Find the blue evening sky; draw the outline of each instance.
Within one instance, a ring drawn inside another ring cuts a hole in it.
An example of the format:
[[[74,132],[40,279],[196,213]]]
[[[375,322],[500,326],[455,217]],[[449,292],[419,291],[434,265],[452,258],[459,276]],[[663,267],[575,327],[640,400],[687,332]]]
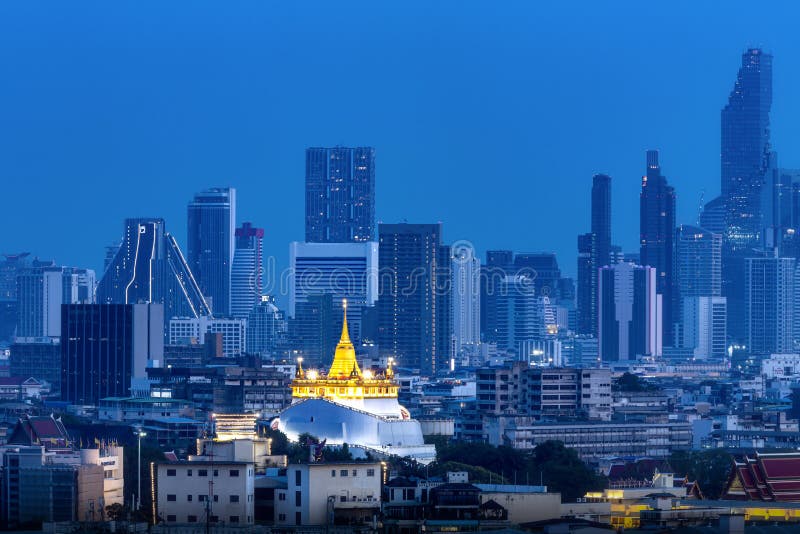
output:
[[[239,222],[248,220],[266,229],[265,251],[285,266],[289,240],[303,240],[304,147],[324,145],[373,145],[377,151],[377,210],[379,221],[443,222],[446,241],[471,240],[481,253],[490,248],[556,251],[563,271],[575,273],[576,234],[589,230],[589,193],[592,173],[605,172],[613,175],[613,241],[632,251],[638,243],[638,196],[646,148],[660,148],[663,170],[678,192],[678,222],[694,222],[702,192],[707,201],[719,193],[719,114],[734,81],[743,49],[761,45],[774,54],[773,142],[783,167],[800,167],[800,41],[797,37],[798,12],[790,3],[732,2],[267,2],[45,2],[8,0],[0,3],[0,178],[2,185],[0,252],[27,251],[66,264],[102,269],[104,246],[120,238],[123,217],[163,216],[181,244],[185,244],[187,203],[194,191],[218,184],[239,189]]]

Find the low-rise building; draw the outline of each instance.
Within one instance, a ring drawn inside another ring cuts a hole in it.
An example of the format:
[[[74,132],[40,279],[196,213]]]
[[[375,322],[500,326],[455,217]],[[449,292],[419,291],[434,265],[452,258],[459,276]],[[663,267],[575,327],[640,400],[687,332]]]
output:
[[[302,526],[353,525],[374,522],[380,513],[382,466],[381,462],[345,463],[323,463],[289,465],[287,469],[287,488],[276,490],[275,517],[276,526]]]

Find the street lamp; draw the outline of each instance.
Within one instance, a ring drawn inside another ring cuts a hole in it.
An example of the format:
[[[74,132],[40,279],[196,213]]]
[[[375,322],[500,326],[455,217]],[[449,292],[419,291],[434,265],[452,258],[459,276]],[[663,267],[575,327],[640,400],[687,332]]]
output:
[[[140,427],[135,433],[138,439],[138,458],[137,481],[136,510],[139,510],[141,503],[141,439],[147,435],[146,432],[143,432]]]

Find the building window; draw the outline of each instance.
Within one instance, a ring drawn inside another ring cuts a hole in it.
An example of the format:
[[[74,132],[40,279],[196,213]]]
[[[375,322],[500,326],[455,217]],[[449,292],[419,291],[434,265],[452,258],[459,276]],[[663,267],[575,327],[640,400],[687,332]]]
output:
[[[375,470],[373,469],[367,469],[367,477],[374,477],[375,475]]]
[[[187,522],[192,523],[196,523],[197,521],[197,516],[195,515],[189,515],[187,518]]]
[[[201,494],[202,495],[198,495],[198,501],[201,502],[206,502],[207,500],[207,495]]]
[[[230,523],[239,523],[239,516],[237,515],[233,515],[235,516],[230,516],[229,519]]]
[[[295,515],[295,524],[299,526],[300,525],[302,524],[302,517],[301,512],[297,511]]]
[[[167,469],[166,474],[167,476],[172,477],[176,476],[176,469]]]
[[[192,494],[188,494],[187,496],[187,500],[188,502],[192,502],[193,498],[193,495]]]
[[[352,471],[352,476],[355,477],[357,476],[357,471],[358,470],[354,469]]]
[[[176,517],[177,516],[169,514],[171,515],[167,515],[167,522],[176,522]]]
[[[167,501],[174,502],[178,499],[177,498],[175,494],[168,494],[167,497]]]
[[[238,477],[239,475],[239,470],[237,469],[235,470],[230,470],[229,472],[229,476],[232,477]]]
[[[279,501],[285,501],[286,499],[286,495],[284,492],[280,492],[282,493],[279,493],[278,498]]]
[[[301,485],[301,481],[302,477],[301,472],[300,470],[296,470],[295,473],[295,485],[297,486]]]
[[[214,495],[213,498],[214,502],[218,502],[219,500],[219,495]]]
[[[344,469],[340,470],[340,476],[343,477],[347,477],[348,475],[348,470]]]
[[[187,472],[187,476],[191,477],[193,473],[192,474],[192,469],[188,469]]]
[[[203,477],[207,477],[208,475],[208,470],[206,469],[199,469],[198,472],[198,476]]]
[[[331,477],[336,477],[336,470],[334,469],[332,470],[331,471]]]
[[[230,495],[229,499],[230,501],[230,503],[238,503],[239,501],[239,495]]]
[[[219,476],[219,473],[217,469],[214,469],[213,472],[213,476],[215,477]]]
[[[296,491],[295,494],[295,506],[301,506],[302,502],[302,495],[300,491]]]
[[[280,521],[285,521],[286,519],[286,515],[282,513],[278,515],[279,522]]]

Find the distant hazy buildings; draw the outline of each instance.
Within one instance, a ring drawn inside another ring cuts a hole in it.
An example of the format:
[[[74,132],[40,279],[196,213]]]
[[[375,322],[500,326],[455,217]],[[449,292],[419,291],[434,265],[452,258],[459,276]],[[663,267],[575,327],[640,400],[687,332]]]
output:
[[[591,232],[578,236],[577,325],[579,333],[597,335],[598,323],[598,269],[618,262],[613,257],[613,248],[611,242],[611,177],[604,174],[595,174],[593,178],[591,197]]]
[[[367,242],[375,240],[375,150],[370,147],[341,147],[325,148],[315,147],[306,149],[306,174],[305,179],[306,189],[306,242]]]
[[[578,235],[577,276],[577,331],[582,334],[593,334],[596,330],[596,319],[595,315],[597,294],[596,295],[597,273],[595,266],[595,237],[594,232]]]
[[[77,405],[97,404],[100,399],[107,397],[126,397],[131,395],[131,387],[133,378],[145,378],[145,368],[163,362],[164,334],[163,306],[156,304],[70,304],[62,307],[61,362],[62,366],[61,385],[61,399]]]
[[[786,353],[793,351],[794,326],[795,272],[796,262],[794,258],[750,258],[746,259],[745,280],[745,310],[747,347],[752,354]]]
[[[159,303],[164,305],[164,314],[167,319],[174,316],[195,316],[210,315],[210,310],[174,237],[165,231],[165,220],[158,218],[126,218],[122,244],[99,282],[96,293],[96,303],[107,304]]]
[[[513,252],[509,250],[491,250],[486,252],[486,262],[481,268],[481,295],[480,299],[481,311],[481,329],[484,342],[497,342],[500,338],[499,323],[503,318],[498,316],[499,311],[498,302],[501,286],[505,280],[513,271]]]
[[[639,356],[657,356],[661,354],[661,298],[656,291],[656,270],[652,267],[621,263],[600,269],[599,282],[599,348],[601,360],[606,362],[634,360]]]
[[[726,328],[727,314],[726,298],[719,296],[688,296],[683,299],[682,304],[683,347],[691,349],[694,357],[700,359],[704,358],[721,359],[725,357],[727,345],[727,332]]]
[[[246,338],[247,334],[247,320],[240,318],[214,318],[205,316],[196,318],[173,318],[169,320],[169,345],[208,343],[212,342],[208,335],[215,334],[222,334],[222,352],[224,357],[231,358],[244,354],[247,350]]]
[[[480,312],[481,306],[480,277],[481,273],[480,260],[476,257],[474,248],[470,245],[453,246],[452,272],[453,280],[452,288],[453,302],[453,328],[456,351],[467,345],[474,345],[480,342]]]
[[[653,267],[656,271],[656,291],[662,298],[662,325],[665,344],[672,346],[674,291],[674,281],[673,272],[674,266],[675,192],[661,173],[658,150],[648,150],[646,154],[646,174],[642,179],[640,199],[640,265]]]
[[[247,331],[246,344],[249,353],[255,354],[268,355],[274,354],[281,342],[285,340],[287,333],[287,324],[283,313],[276,305],[273,297],[264,295],[256,306],[252,308],[247,318]]]
[[[34,261],[32,265],[20,271],[17,276],[18,318],[16,336],[22,338],[59,337],[61,333],[61,304],[92,303],[94,298],[95,274],[93,270],[56,266],[51,262],[40,262]]]
[[[379,262],[381,269],[379,280],[379,346],[383,353],[396,359],[399,366],[419,370],[425,374],[433,374],[447,367],[453,353],[451,295],[448,289],[451,281],[451,256],[450,247],[441,244],[441,224],[401,224],[379,224]]]
[[[722,284],[721,276],[722,254],[722,235],[692,225],[682,225],[677,228],[675,241],[676,253],[676,270],[675,275],[677,291],[681,298],[701,296],[720,296]]]
[[[188,206],[187,229],[188,244],[187,248],[189,265],[204,295],[211,300],[210,304],[215,315],[224,316],[231,314],[231,269],[234,251],[236,208],[236,192],[234,188],[211,188],[196,194]]]
[[[247,318],[254,306],[260,302],[263,288],[263,243],[264,229],[253,227],[251,223],[246,222],[235,230],[235,248],[231,272],[231,316],[235,318]]]

